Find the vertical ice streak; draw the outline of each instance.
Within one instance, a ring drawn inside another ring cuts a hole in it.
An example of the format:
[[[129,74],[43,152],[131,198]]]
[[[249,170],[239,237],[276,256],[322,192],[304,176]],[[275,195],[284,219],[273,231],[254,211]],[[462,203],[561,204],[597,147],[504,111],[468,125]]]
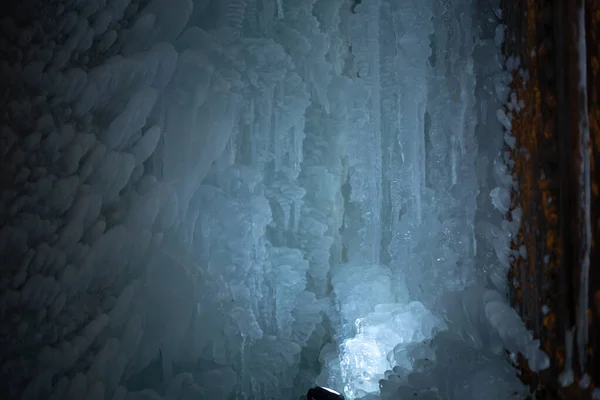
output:
[[[417,122],[415,133],[415,143],[414,172],[413,181],[415,186],[414,189],[414,193],[416,197],[416,208],[417,224],[421,224],[423,219],[423,212],[422,195],[425,184],[426,165],[425,146],[425,135],[424,122],[426,107],[426,101],[418,103],[417,114],[416,112]]]
[[[358,72],[358,81],[366,90],[368,97],[366,103],[357,104],[355,112],[357,116],[354,128],[350,135],[350,146],[349,162],[351,169],[349,174],[352,191],[352,202],[360,209],[362,221],[359,228],[361,261],[372,264],[379,264],[381,243],[381,222],[382,190],[381,186],[382,172],[381,135],[381,111],[380,50],[379,25],[381,1],[373,1],[368,3],[367,16],[361,15],[359,21],[350,33],[350,40]]]
[[[457,169],[458,159],[456,147],[456,138],[453,134],[451,137],[451,162],[450,160],[451,168],[451,183],[452,185],[456,185],[458,181],[458,173]]]
[[[396,162],[399,169],[398,179],[406,184],[400,184],[398,196],[392,201],[398,204],[403,204],[405,215],[405,223],[412,225],[420,225],[423,219],[423,191],[425,187],[426,160],[425,155],[425,116],[428,103],[427,95],[428,78],[432,72],[427,60],[430,53],[428,37],[432,30],[431,19],[431,2],[407,2],[401,6],[394,6],[392,11],[394,26],[398,27],[395,32],[396,52],[395,59],[398,81],[398,106],[397,113],[394,117],[397,121],[398,128],[396,137],[397,145],[401,153]],[[412,229],[405,225],[402,229]]]
[[[395,58],[397,45],[396,40],[383,40],[380,49],[381,56],[380,71],[381,89],[381,114],[382,180],[382,200],[385,204],[382,208],[382,244],[381,249],[382,253],[382,263],[389,263],[389,253],[388,248],[391,241],[400,206],[398,202],[393,200],[398,189],[398,171],[393,167],[397,164],[394,155],[398,150],[396,142],[396,132],[398,128],[397,113],[397,92],[398,88]],[[394,24],[390,1],[383,1],[381,10],[380,33],[381,37],[395,38],[397,28]]]
[[[240,351],[240,384],[242,388],[243,398],[246,399],[247,397],[244,389],[248,386],[246,383],[246,374],[244,373],[246,370],[246,361],[245,357],[246,349],[246,335],[242,333],[242,341]]]
[[[579,146],[580,150],[580,187],[582,199],[580,204],[583,223],[581,227],[581,268],[578,311],[579,315],[577,323],[579,352],[579,358],[581,373],[585,373],[587,358],[588,334],[588,304],[590,257],[591,249],[591,195],[590,172],[590,139],[588,113],[587,82],[587,63],[585,25],[585,3],[584,1],[579,10],[578,43],[579,68],[580,80],[581,112],[579,124],[580,140]]]
[[[374,263],[378,263],[380,259],[381,233],[382,181],[382,160],[381,147],[382,143],[381,132],[381,99],[380,90],[382,83],[380,77],[380,31],[379,26],[381,6],[381,1],[374,1],[370,9],[370,18],[371,22],[368,27],[368,31],[370,54],[372,62],[371,69],[372,73],[371,78],[372,89],[370,103],[371,101],[371,139],[373,144],[372,155],[372,161],[373,171],[371,171],[372,179],[372,186],[370,196],[375,205],[372,209],[372,217],[370,221],[369,232],[371,251],[370,260]]]

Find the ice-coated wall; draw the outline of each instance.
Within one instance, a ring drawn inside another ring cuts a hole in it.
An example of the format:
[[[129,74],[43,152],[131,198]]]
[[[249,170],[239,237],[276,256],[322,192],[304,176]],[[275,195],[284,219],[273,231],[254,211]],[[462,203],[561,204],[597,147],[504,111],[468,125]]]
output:
[[[10,399],[295,399],[317,382],[344,391],[349,398],[364,396],[398,399],[405,395],[447,399],[501,399],[523,390],[503,350],[526,353],[533,369],[544,367],[546,360],[505,299],[510,237],[518,225],[519,209],[505,220],[512,182],[502,151],[504,131],[496,116],[508,96],[498,45],[501,28],[496,0],[364,0],[353,10],[348,0],[72,0],[40,3],[21,1],[12,14],[0,20],[0,75],[3,85],[0,145],[4,188],[0,196],[0,249],[3,259],[0,301],[0,391]]]

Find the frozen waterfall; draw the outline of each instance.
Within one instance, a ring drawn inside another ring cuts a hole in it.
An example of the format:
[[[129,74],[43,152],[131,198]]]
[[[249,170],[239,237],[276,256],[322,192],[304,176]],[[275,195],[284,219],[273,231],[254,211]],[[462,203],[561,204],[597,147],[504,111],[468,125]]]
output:
[[[0,76],[4,84],[0,146],[3,162],[0,243],[4,263],[0,301],[0,391],[6,398],[82,400],[187,399],[260,400],[301,398],[316,383],[344,392],[347,398],[390,399],[504,400],[526,393],[506,352],[524,354],[532,370],[546,369],[549,360],[507,302],[507,271],[521,210],[511,208],[513,181],[504,147],[511,144],[506,64],[499,48],[503,32],[497,0],[364,0],[353,9],[351,0],[70,0],[39,3],[23,0],[0,24]]]

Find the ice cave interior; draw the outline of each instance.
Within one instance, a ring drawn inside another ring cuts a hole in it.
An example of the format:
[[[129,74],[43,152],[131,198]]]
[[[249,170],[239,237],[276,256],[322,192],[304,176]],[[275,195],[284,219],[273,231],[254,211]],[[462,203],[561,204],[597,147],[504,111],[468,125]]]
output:
[[[1,193],[0,247],[5,263],[1,297],[0,389],[10,398],[71,400],[198,399],[249,400],[300,399],[314,385],[332,387],[351,399],[504,400],[523,397],[526,391],[512,362],[520,352],[534,371],[547,368],[549,360],[507,301],[507,271],[513,252],[510,245],[523,212],[510,202],[515,189],[508,149],[514,146],[510,120],[523,103],[506,88],[514,72],[528,79],[517,58],[502,55],[505,28],[498,0],[100,0],[24,1],[0,23],[0,76],[10,78],[11,98],[4,110],[0,147],[8,188]]]

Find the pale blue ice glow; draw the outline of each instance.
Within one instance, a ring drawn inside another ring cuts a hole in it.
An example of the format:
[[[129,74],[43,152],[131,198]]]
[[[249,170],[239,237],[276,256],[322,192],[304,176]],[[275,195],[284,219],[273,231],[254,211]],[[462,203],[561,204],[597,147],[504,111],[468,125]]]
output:
[[[1,150],[12,189],[1,193],[0,249],[7,269],[2,282],[0,343],[0,393],[11,399],[191,399],[258,400],[299,398],[316,383],[358,398],[401,399],[419,394],[421,399],[504,400],[525,390],[503,350],[525,353],[533,370],[549,363],[506,300],[506,271],[511,256],[510,241],[519,225],[521,209],[509,210],[514,181],[502,146],[516,144],[507,130],[522,101],[508,93],[506,67],[521,68],[514,58],[505,61],[498,50],[505,34],[495,0],[363,0],[352,14],[350,0],[78,0],[34,9],[29,1],[18,2],[16,16],[0,20],[0,50],[13,59],[0,62],[0,70],[16,97],[1,109],[9,127],[2,127]]]

